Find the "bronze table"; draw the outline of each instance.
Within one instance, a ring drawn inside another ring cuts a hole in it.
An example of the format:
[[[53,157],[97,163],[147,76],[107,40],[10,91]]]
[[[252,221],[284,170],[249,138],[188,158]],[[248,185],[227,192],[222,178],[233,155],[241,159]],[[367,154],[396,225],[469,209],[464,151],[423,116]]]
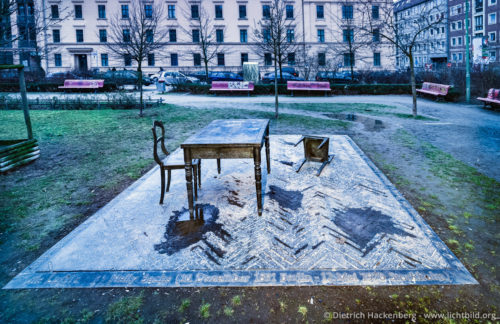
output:
[[[230,159],[253,158],[254,162],[258,214],[262,216],[261,150],[265,142],[266,152],[267,171],[270,173],[269,125],[269,120],[265,119],[243,119],[241,120],[215,120],[197,133],[186,140],[181,146],[184,151],[184,156],[188,201],[189,205],[190,217],[194,218],[193,182],[192,184],[192,159]]]

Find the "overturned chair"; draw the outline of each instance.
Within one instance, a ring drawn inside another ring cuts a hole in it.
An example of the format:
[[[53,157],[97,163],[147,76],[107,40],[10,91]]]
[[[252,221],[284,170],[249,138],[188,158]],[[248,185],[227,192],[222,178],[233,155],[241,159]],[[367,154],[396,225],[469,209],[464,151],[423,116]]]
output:
[[[318,162],[322,163],[316,175],[319,176],[326,165],[330,163],[333,160],[334,156],[329,154],[329,137],[324,137],[304,135],[295,145],[296,146],[302,142],[304,147],[304,154],[305,158],[300,162],[295,172],[299,172],[302,167],[307,161]]]
[[[154,121],[153,127],[152,129],[154,141],[153,155],[155,160],[160,167],[161,177],[161,191],[160,204],[163,204],[165,191],[169,191],[171,179],[171,170],[180,169],[185,169],[183,150],[176,150],[173,155],[165,148],[165,129],[163,123],[159,121]],[[194,177],[194,191],[195,199],[197,199],[197,191],[198,185],[201,189],[201,159],[192,159],[192,165]],[[165,190],[165,170],[168,173],[167,186]],[[163,160],[160,156],[158,148],[160,142],[160,148],[164,155]],[[161,136],[158,137],[157,132],[158,127],[161,131]]]

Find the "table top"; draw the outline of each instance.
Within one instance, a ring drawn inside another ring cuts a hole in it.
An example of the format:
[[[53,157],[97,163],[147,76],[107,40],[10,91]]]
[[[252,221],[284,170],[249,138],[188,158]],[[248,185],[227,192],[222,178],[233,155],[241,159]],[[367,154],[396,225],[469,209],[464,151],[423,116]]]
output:
[[[260,146],[262,143],[264,135],[269,123],[268,119],[230,119],[226,120],[215,120],[194,135],[188,138],[185,142],[181,144],[181,148],[199,146]]]

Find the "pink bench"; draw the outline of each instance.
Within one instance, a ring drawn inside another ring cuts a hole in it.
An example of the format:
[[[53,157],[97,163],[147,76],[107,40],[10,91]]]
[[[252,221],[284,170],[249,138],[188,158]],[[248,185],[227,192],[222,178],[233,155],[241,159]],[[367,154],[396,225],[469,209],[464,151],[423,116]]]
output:
[[[60,89],[96,89],[103,88],[104,84],[104,80],[65,80],[63,86],[59,86]]]
[[[485,107],[489,104],[493,109],[495,106],[500,107],[500,89],[496,89],[492,88],[490,90],[489,88],[488,94],[486,98],[478,97],[477,99],[483,102]]]
[[[307,81],[287,81],[287,90],[291,90],[291,94],[293,97],[293,91],[324,91],[326,97],[327,93],[331,91],[330,84],[329,82]]]
[[[213,81],[211,86],[210,91],[218,92],[225,91],[246,91],[249,95],[251,91],[254,91],[254,86],[253,82],[241,81]]]
[[[422,89],[417,89],[416,91],[420,93],[436,96],[438,99],[441,98],[445,98],[448,93],[449,89],[453,86],[427,82],[423,82]]]

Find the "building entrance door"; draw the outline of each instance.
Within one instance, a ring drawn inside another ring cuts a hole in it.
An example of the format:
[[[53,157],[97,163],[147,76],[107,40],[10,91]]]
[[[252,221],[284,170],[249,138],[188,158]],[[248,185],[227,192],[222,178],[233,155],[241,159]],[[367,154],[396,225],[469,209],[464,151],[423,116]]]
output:
[[[76,55],[77,59],[77,69],[82,72],[86,72],[88,70],[87,59],[87,55],[85,54],[79,54],[81,55]]]

